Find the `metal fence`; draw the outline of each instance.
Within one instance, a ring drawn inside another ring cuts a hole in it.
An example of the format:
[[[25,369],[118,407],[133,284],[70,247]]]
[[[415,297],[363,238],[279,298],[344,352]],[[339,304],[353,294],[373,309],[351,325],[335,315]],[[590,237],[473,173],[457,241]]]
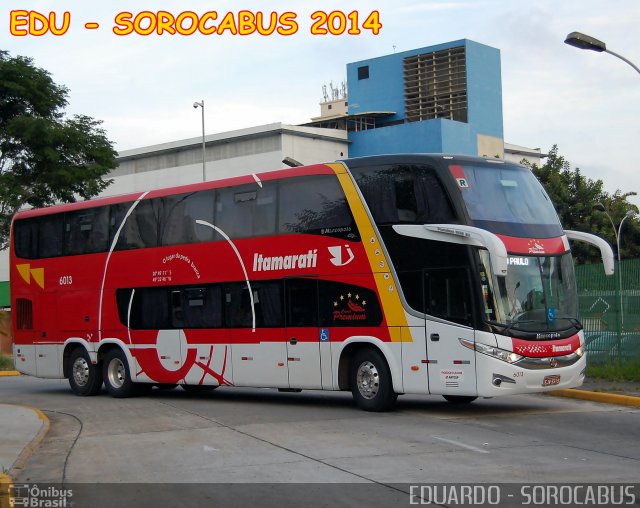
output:
[[[596,362],[627,361],[640,359],[640,259],[621,260],[620,266],[616,262],[616,275],[606,276],[601,264],[575,266],[576,272],[580,314],[584,328],[586,346],[589,353],[589,361]]]

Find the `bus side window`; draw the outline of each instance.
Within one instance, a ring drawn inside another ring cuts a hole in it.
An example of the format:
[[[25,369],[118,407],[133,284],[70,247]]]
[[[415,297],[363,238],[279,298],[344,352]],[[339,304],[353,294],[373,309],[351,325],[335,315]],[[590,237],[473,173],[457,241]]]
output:
[[[102,252],[106,251],[108,247],[108,231],[109,207],[100,207],[90,209],[80,210],[73,212],[69,212],[65,214],[65,224],[64,249],[65,255],[69,255]]]
[[[243,328],[252,326],[252,315],[251,302],[246,284],[240,283],[234,283],[226,286],[224,291],[224,324],[226,328]]]
[[[429,269],[425,271],[425,313],[461,324],[471,325],[471,306],[469,300],[468,280],[466,267],[457,267],[455,268],[445,268]]]
[[[156,247],[158,243],[159,200],[142,200],[137,205],[126,220],[119,237],[116,249],[121,250],[150,247]],[[125,203],[125,213],[132,206]],[[114,224],[116,231],[120,224]]]
[[[251,298],[246,283],[236,283],[225,286],[225,328],[251,328],[253,324],[253,312],[255,313],[255,323],[257,328],[284,327],[282,281],[263,281],[251,283],[253,302],[253,311],[251,306]]]
[[[210,285],[199,287],[186,287],[172,291],[172,310],[173,328],[195,329],[200,328],[220,328],[222,325],[222,313],[221,302],[222,288],[218,285]]]
[[[38,258],[43,258],[59,256],[63,255],[63,220],[64,214],[56,214],[39,218],[38,256]]]
[[[210,227],[195,223],[198,219],[215,225],[215,190],[207,190],[191,194],[185,199],[185,216],[188,222],[192,223],[193,231],[193,238],[188,241],[197,242],[206,242],[215,240],[217,234],[215,230]]]
[[[406,301],[410,307],[420,312],[425,312],[424,293],[424,286],[423,288],[424,279],[421,271],[417,270],[412,271],[406,271],[398,272],[398,276]]]
[[[276,230],[276,200],[275,185],[270,182],[264,182],[262,188],[257,185],[246,185],[219,189],[217,193],[216,206],[215,225],[231,238],[241,238],[274,234]]]
[[[177,195],[175,196],[168,196],[157,200],[157,212],[159,216],[159,237],[160,245],[165,246],[194,243],[196,223],[188,218],[186,212],[186,200],[189,195]]]
[[[24,219],[15,222],[14,225],[13,237],[14,243],[15,255],[20,258],[31,259],[37,259],[38,231],[38,221],[31,219]]]
[[[132,329],[147,329],[151,330],[168,329],[172,328],[170,313],[170,307],[171,287],[147,287],[136,289],[116,289],[116,297],[120,321],[126,326]]]
[[[347,237],[352,239],[357,237],[357,231],[345,195],[336,178],[328,175],[294,178],[279,181],[279,206],[278,229],[279,233],[321,233],[325,230],[337,229],[341,230],[339,234],[329,233],[335,236]]]
[[[379,224],[408,223],[450,223],[455,221],[455,215],[449,199],[433,168],[422,165],[391,165],[371,168],[356,168],[352,171],[375,221]]]
[[[441,184],[435,175],[425,169],[415,175],[413,185],[416,198],[417,216],[417,222],[422,223],[448,223],[455,222],[455,215],[449,200]]]
[[[287,300],[286,327],[318,327],[318,284],[316,279],[286,279],[285,281]]]

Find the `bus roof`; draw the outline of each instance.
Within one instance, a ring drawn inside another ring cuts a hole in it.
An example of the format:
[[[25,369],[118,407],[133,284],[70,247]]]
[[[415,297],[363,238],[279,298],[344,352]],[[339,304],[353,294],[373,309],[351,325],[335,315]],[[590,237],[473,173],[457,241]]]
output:
[[[308,175],[327,174],[334,174],[333,170],[325,164],[315,164],[315,165],[287,168],[260,173],[256,173],[203,182],[136,192],[69,203],[58,204],[42,208],[36,208],[20,211],[15,215],[13,219],[21,219],[33,217],[110,205],[125,202],[135,201],[147,192],[145,198],[148,199],[211,189],[247,184],[257,182],[256,178],[260,181],[267,181]]]

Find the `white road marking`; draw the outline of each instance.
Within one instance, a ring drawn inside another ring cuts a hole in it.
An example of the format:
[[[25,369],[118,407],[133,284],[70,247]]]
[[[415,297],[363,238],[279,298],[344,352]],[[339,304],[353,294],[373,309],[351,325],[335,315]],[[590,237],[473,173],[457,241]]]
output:
[[[480,453],[485,453],[486,455],[489,451],[470,445],[457,441],[439,437],[437,436],[430,436],[434,439],[451,444],[457,446],[473,451]]]

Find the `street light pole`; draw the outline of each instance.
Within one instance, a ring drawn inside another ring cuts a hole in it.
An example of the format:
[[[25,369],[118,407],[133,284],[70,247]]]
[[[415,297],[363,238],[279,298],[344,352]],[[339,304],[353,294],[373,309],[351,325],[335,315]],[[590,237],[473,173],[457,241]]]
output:
[[[620,355],[621,339],[624,328],[623,290],[622,285],[621,254],[621,238],[623,225],[626,219],[631,218],[636,214],[633,210],[627,210],[617,229],[613,220],[613,219],[602,203],[598,202],[593,207],[593,209],[603,212],[608,217],[613,229],[616,241],[618,266],[617,270],[618,274],[619,302],[619,323],[618,338],[619,336],[618,352]]]
[[[626,58],[619,54],[607,49],[605,43],[591,36],[578,32],[573,32],[568,34],[564,42],[567,44],[580,49],[589,50],[599,52],[604,52],[615,56],[629,65],[639,73],[640,73],[640,68]]]
[[[620,302],[621,330],[624,331],[624,309],[623,305],[622,282],[621,257],[620,251],[621,247],[621,242],[622,228],[624,223],[626,219],[631,218],[636,214],[632,210],[628,210],[619,225],[618,231],[616,239],[617,243],[618,259],[618,267],[620,286]]]
[[[202,111],[202,176],[203,182],[206,181],[206,164],[205,153],[206,155],[205,146],[205,130],[204,107],[204,99],[199,102],[194,102],[192,107],[196,108],[201,107]]]

